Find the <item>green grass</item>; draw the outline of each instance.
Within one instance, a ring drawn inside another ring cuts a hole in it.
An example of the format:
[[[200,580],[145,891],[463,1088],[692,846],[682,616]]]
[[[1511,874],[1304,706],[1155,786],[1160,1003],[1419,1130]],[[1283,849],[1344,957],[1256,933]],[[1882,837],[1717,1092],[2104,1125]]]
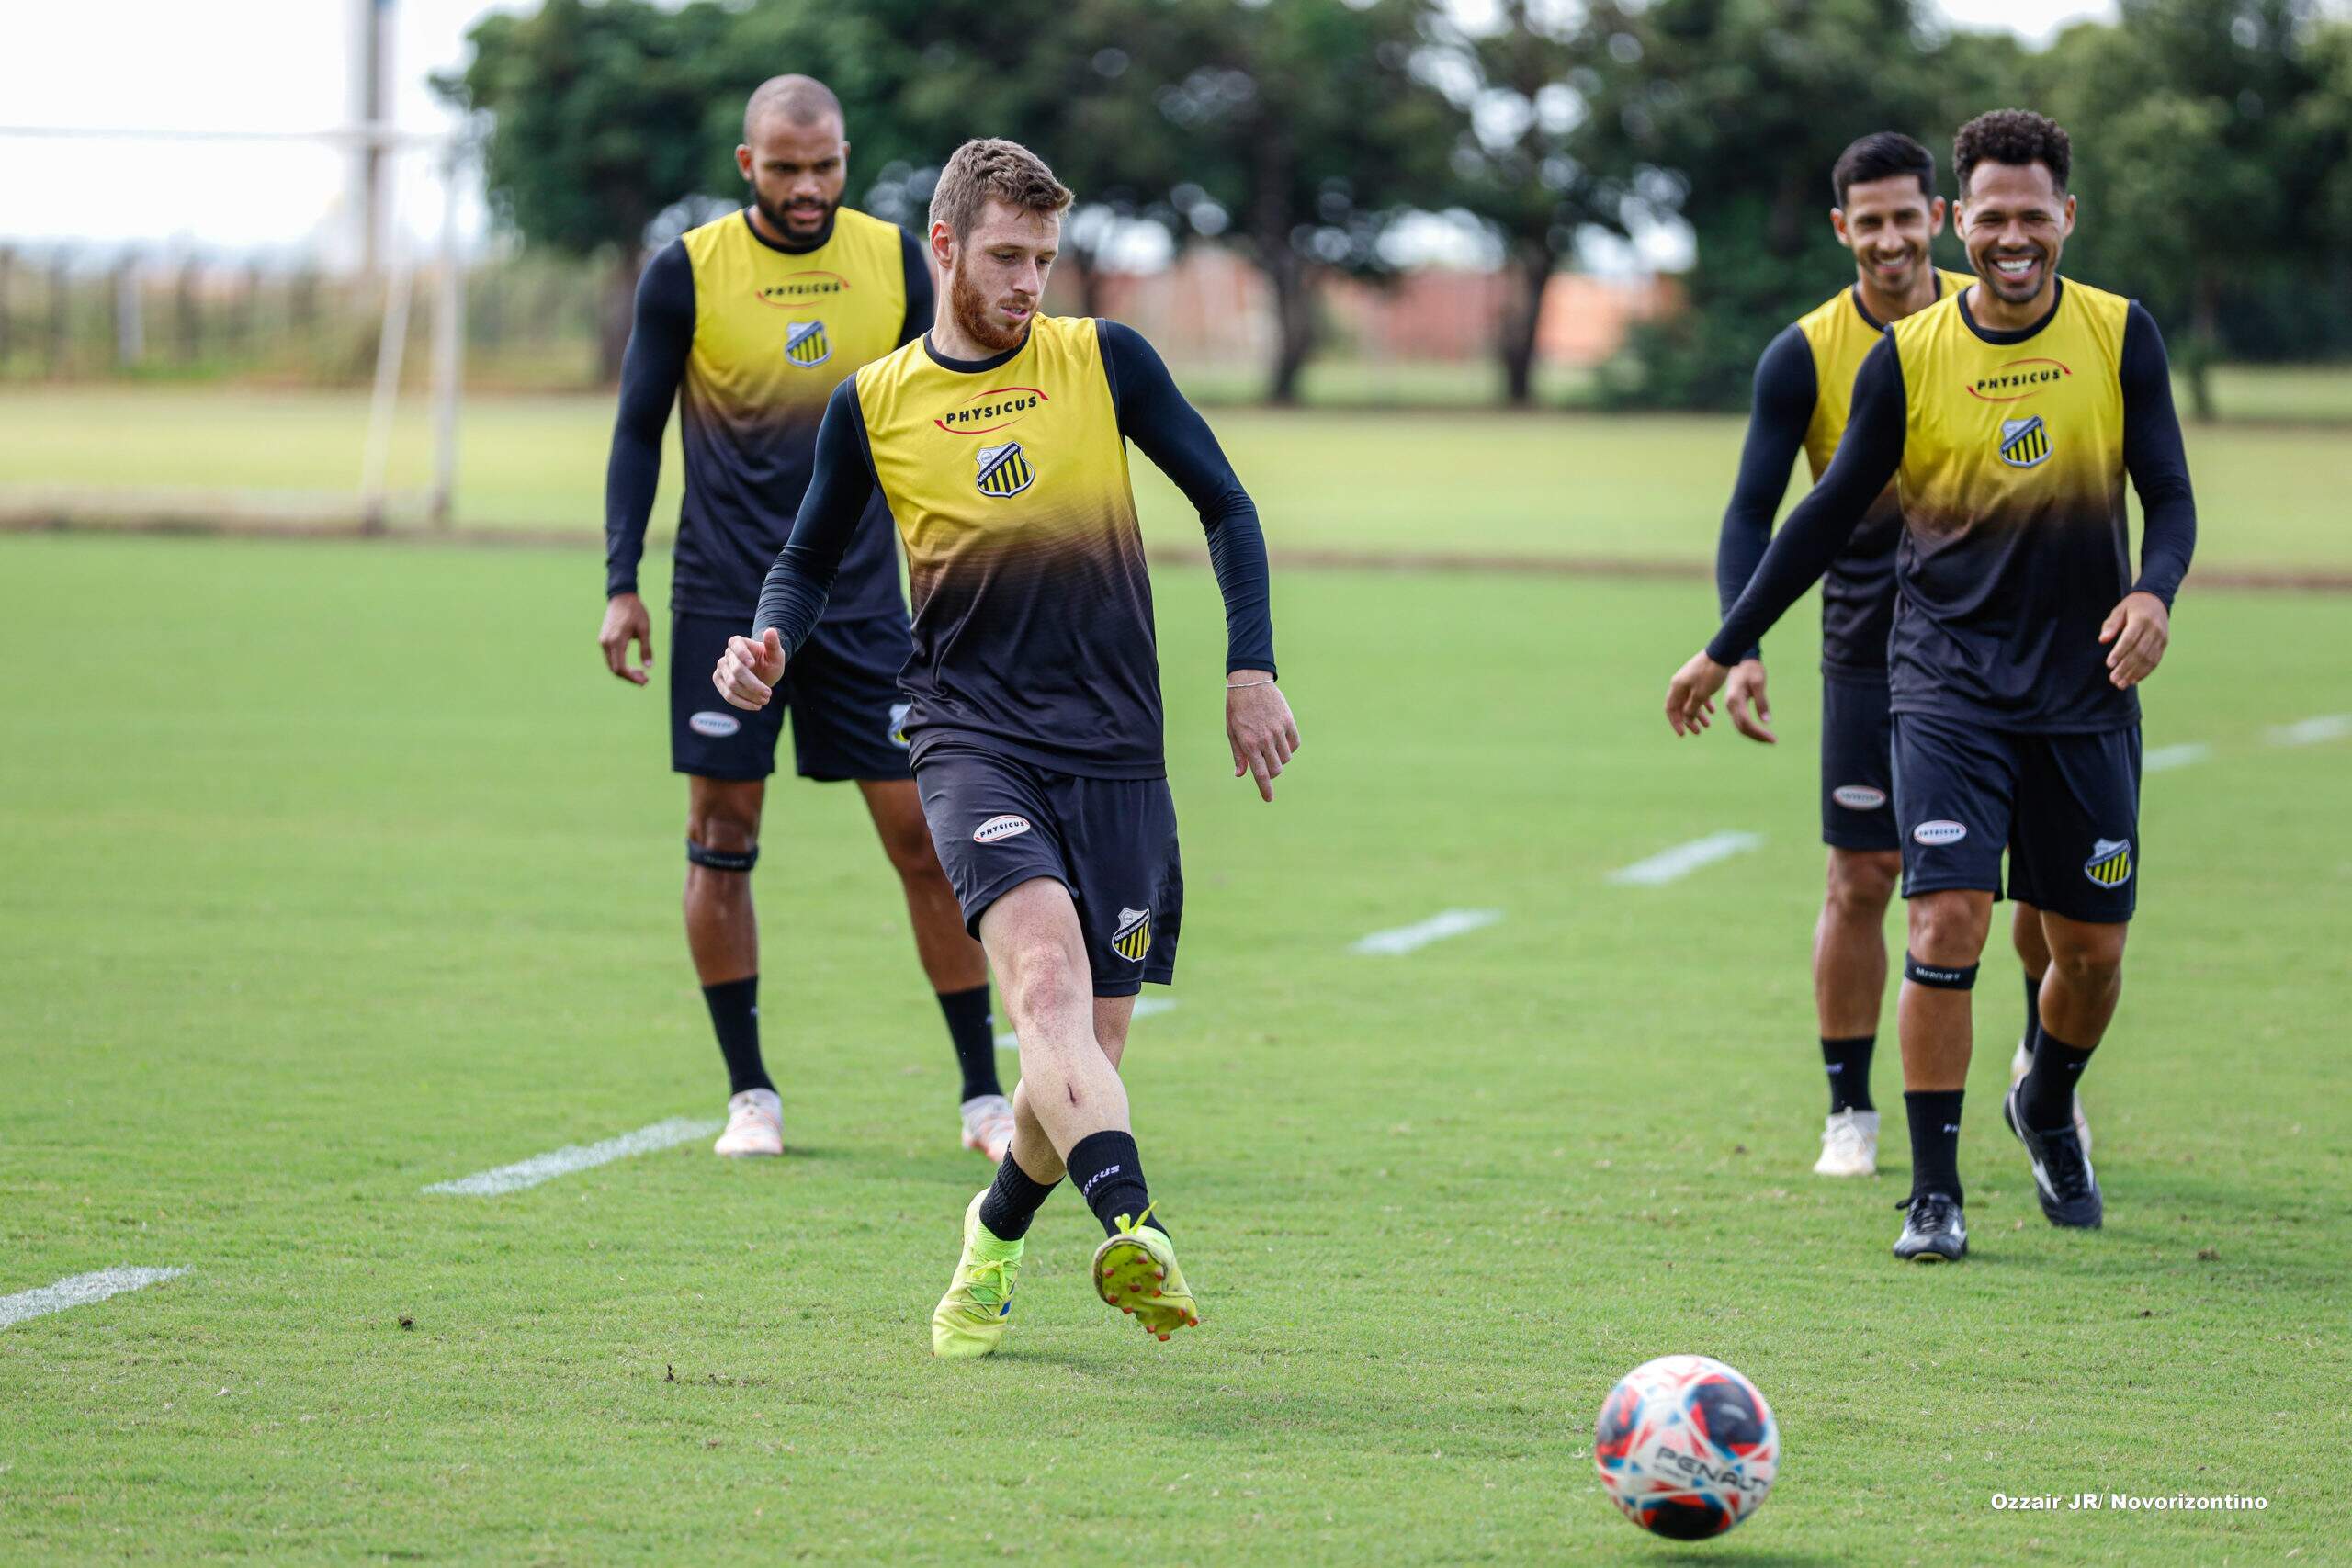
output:
[[[1589,1422],[1612,1377],[1653,1354],[1698,1349],[1742,1367],[1777,1404],[1788,1454],[1776,1495],[1708,1560],[1758,1563],[2324,1562],[2352,1524],[2330,1457],[2345,1450],[2343,1278],[2352,1260],[2352,1067],[2340,1045],[2352,870],[2339,820],[2352,745],[2271,746],[2267,726],[2343,708],[2344,607],[2323,597],[2199,595],[2150,696],[2149,743],[2207,742],[2211,760],[2148,781],[2142,914],[2120,1021],[2086,1084],[2110,1220],[2098,1235],[2047,1228],[1995,1106],[2018,1016],[2012,983],[1984,986],[1964,1153],[1975,1256],[1939,1272],[1892,1262],[1905,1139],[1876,1182],[1829,1185],[1808,1175],[1822,1106],[1804,955],[1819,884],[1805,620],[1781,634],[1781,748],[1669,738],[1657,698],[1710,617],[1698,586],[1301,572],[1275,585],[1286,682],[1308,743],[1270,809],[1224,774],[1214,585],[1197,570],[1158,574],[1172,763],[1192,893],[1176,1011],[1139,1023],[1127,1070],[1148,1168],[1204,1306],[1204,1329],[1159,1347],[1091,1300],[1082,1269],[1097,1232],[1066,1192],[1040,1217],[1013,1339],[992,1363],[934,1365],[923,1337],[980,1164],[954,1145],[951,1063],[884,863],[850,791],[779,784],[761,871],[770,1053],[786,1086],[795,1156],[745,1168],[688,1145],[488,1201],[421,1195],[421,1186],[673,1115],[712,1113],[722,1087],[675,926],[682,792],[663,769],[662,701],[601,674],[585,555],[99,538],[7,538],[0,560],[30,672],[0,687],[0,1294],[110,1265],[188,1265],[186,1279],[0,1331],[0,1561],[403,1560],[533,1562],[1698,1562],[1617,1519],[1589,1474]],[[2262,1515],[2005,1515],[1994,1491],[2259,1493]],[[1724,827],[1765,833],[1764,848],[1657,889],[1611,886],[1610,868]],[[1399,959],[1352,955],[1354,937],[1457,906],[1503,908],[1505,922]]]
[[[1698,562],[1710,560],[1744,425],[1733,417],[1234,410],[1215,410],[1211,419],[1260,504],[1274,549],[1454,552]],[[0,391],[0,505],[42,489],[101,494],[153,490],[329,493],[347,507],[358,482],[366,404],[356,396],[177,389],[68,389]],[[2338,427],[2221,424],[2189,429],[2189,452],[2201,499],[2200,561],[2211,568],[2334,569],[2352,566],[2352,544],[2342,526],[2346,432]],[[602,397],[475,399],[465,405],[458,516],[469,525],[598,532],[612,406]],[[1198,547],[1198,525],[1189,508],[1148,463],[1137,461],[1138,496],[1157,542]],[[392,451],[397,482],[421,488],[430,472],[428,434],[424,409],[411,399]],[[665,531],[679,496],[674,428],[656,517]]]

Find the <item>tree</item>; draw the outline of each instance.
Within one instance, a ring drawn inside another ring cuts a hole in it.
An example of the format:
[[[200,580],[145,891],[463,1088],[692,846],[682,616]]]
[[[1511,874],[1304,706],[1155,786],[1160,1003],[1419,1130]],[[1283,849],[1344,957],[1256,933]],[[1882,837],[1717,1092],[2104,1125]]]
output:
[[[2347,141],[2327,80],[2335,64],[2311,0],[2124,0],[2120,27],[2076,27],[2028,69],[2040,106],[2067,127],[2076,147],[2072,186],[2083,206],[2079,244],[2070,244],[2070,270],[2147,299],[2159,312],[2187,322],[2171,335],[2174,358],[2187,375],[2196,418],[2214,417],[2211,367],[2227,355],[2233,310],[2250,338],[2257,331],[2250,312],[2280,312],[2307,321],[2301,344],[2343,338],[2345,310],[2329,285],[2342,242],[2329,237],[2330,182],[2341,178]]]
[[[1948,40],[1928,30],[1916,0],[1660,0],[1644,9],[1597,16],[1611,68],[1595,85],[1592,142],[1596,165],[1629,175],[1647,207],[1685,220],[1694,234],[1696,263],[1685,280],[1687,310],[1636,332],[1634,346],[1642,381],[1631,394],[1657,406],[1738,408],[1746,403],[1755,357],[1775,331],[1851,276],[1851,262],[1829,231],[1830,169],[1846,144],[1871,130],[1897,130],[1948,148],[1951,119],[1940,105],[1938,79],[1951,51]]]
[[[1176,193],[1195,227],[1214,233],[1230,220],[1233,241],[1267,278],[1274,297],[1277,334],[1267,397],[1279,405],[1296,401],[1299,375],[1317,345],[1316,299],[1317,280],[1332,271],[1380,277],[1393,270],[1378,242],[1396,217],[1411,207],[1441,205],[1460,114],[1414,65],[1428,39],[1434,0],[1178,0],[1192,64],[1160,97],[1161,110],[1181,137],[1194,189]]]
[[[1599,84],[1599,66],[1607,64],[1606,39],[1593,28],[1594,10],[1563,0],[1501,0],[1491,25],[1473,32],[1449,17],[1441,19],[1452,97],[1467,111],[1467,122],[1452,161],[1456,203],[1498,231],[1513,290],[1496,342],[1508,400],[1516,407],[1530,402],[1542,304],[1550,277],[1575,246],[1579,231],[1593,227],[1622,233],[1631,171],[1613,175],[1595,168],[1587,91]]]
[[[534,15],[491,14],[469,33],[474,55],[462,73],[435,79],[435,90],[482,118],[486,189],[495,212],[531,243],[607,263],[600,315],[598,367],[606,381],[617,379],[648,228],[661,212],[706,181],[710,153],[704,132],[729,17],[715,6],[695,3],[674,10],[642,0],[547,0]]]

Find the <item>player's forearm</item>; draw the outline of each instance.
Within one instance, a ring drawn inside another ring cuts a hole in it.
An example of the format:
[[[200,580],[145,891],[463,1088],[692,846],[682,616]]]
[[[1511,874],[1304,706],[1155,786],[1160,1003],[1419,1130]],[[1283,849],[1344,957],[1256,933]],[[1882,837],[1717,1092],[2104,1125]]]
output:
[[[1256,670],[1275,673],[1270,604],[1270,579],[1264,542],[1255,506],[1244,492],[1221,515],[1203,517],[1211,559],[1224,602],[1227,630],[1227,671]]]
[[[821,616],[841,561],[874,495],[876,484],[866,443],[854,378],[840,384],[830,400],[816,439],[811,474],[789,536],[764,581],[752,632],[754,638],[774,626],[788,653],[798,650]]]
[[[820,581],[805,554],[796,559],[793,546],[787,545],[773,564],[763,584],[751,635],[756,641],[767,629],[775,628],[787,657],[798,651],[817,625],[829,600],[831,574],[829,570]]]
[[[657,424],[650,439],[628,429],[626,421],[616,430],[606,475],[605,525],[608,595],[637,592],[639,569],[659,478],[661,429]]]
[[[1802,448],[1817,391],[1810,347],[1798,329],[1791,327],[1776,337],[1759,359],[1754,378],[1750,415],[1734,489],[1720,528],[1715,565],[1720,613],[1728,615],[1763,558],[1796,456]]]

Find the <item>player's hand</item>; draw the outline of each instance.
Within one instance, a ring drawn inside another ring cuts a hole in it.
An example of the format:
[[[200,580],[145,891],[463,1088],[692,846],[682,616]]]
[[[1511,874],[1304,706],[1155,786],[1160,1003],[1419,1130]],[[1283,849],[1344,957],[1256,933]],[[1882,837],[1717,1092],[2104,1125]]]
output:
[[[640,597],[633,592],[610,596],[597,639],[612,674],[640,686],[647,685],[654,658],[649,614]],[[642,665],[633,667],[628,663],[628,647],[634,639],[641,653]]]
[[[725,701],[739,708],[755,711],[765,706],[784,671],[786,658],[777,631],[770,626],[757,641],[740,636],[730,637],[727,650],[714,670],[713,683]]]
[[[2162,601],[2151,592],[2132,592],[2112,610],[2100,629],[2098,641],[2112,645],[2106,660],[2111,683],[2119,689],[2129,689],[2152,674],[2161,660],[2169,642],[2169,614]]]
[[[1692,656],[1673,678],[1665,704],[1667,718],[1678,736],[1696,733],[1707,728],[1715,708],[1711,697],[1724,686],[1732,671],[1713,660],[1703,650]]]
[[[1764,744],[1777,744],[1777,738],[1770,728],[1771,714],[1766,689],[1766,670],[1760,659],[1747,659],[1734,667],[1724,692],[1725,709],[1738,733]],[[1751,702],[1755,712],[1751,718],[1748,709]]]
[[[1272,781],[1302,744],[1291,709],[1269,672],[1242,670],[1229,673],[1226,710],[1227,727],[1237,778],[1247,774],[1253,777],[1263,800],[1271,802],[1273,797]]]

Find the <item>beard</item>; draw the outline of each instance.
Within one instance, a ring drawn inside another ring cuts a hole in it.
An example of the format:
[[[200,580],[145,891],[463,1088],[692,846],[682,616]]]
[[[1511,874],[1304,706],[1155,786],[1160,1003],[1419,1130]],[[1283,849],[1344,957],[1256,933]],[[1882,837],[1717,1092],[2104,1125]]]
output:
[[[772,203],[754,188],[752,194],[753,204],[773,229],[778,233],[797,240],[809,238],[826,232],[832,223],[840,205],[838,201],[823,205],[818,220],[811,224],[806,216],[794,216],[787,207]]]
[[[949,308],[959,331],[993,353],[1004,353],[1019,346],[1026,335],[1029,323],[1025,321],[1015,326],[1008,326],[993,319],[989,310],[989,301],[976,286],[972,285],[959,269],[953,278],[949,292]]]

